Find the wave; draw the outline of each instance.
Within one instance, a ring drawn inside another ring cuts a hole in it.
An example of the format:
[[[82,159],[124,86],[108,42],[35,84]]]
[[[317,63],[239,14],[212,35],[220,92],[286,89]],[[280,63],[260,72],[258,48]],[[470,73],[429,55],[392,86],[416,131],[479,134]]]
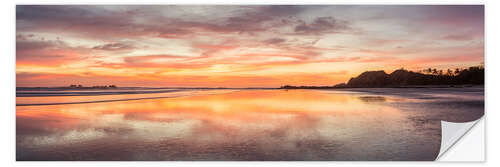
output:
[[[36,97],[55,96],[92,96],[107,95],[111,95],[132,94],[142,94],[163,93],[185,91],[189,89],[167,89],[165,90],[117,90],[111,91],[107,90],[89,91],[64,91],[66,90],[60,91],[16,91],[16,97]]]
[[[48,105],[55,105],[72,104],[76,104],[95,103],[111,102],[122,101],[126,101],[139,100],[154,99],[165,98],[169,98],[182,97],[182,95],[178,96],[173,96],[155,97],[136,98],[122,99],[103,100],[93,101],[89,101],[73,102],[49,103],[35,103],[29,104],[31,103],[23,104],[16,104],[16,106],[29,106]]]
[[[87,91],[83,92],[32,92],[28,93],[23,91],[23,96],[16,96],[16,106],[29,106],[52,105],[77,104],[93,103],[114,102],[121,101],[144,100],[148,99],[171,98],[187,96],[204,95],[217,94],[230,92],[238,90],[198,90],[179,89],[175,90],[147,91],[105,91],[91,92]]]

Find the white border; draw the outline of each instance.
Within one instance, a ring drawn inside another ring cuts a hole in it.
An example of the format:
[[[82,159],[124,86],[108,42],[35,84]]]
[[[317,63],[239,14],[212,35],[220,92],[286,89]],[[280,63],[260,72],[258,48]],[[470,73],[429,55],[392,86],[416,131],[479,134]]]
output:
[[[480,162],[485,160],[485,154],[484,146],[485,148],[484,131],[484,119],[480,118],[476,123],[475,121],[472,128],[467,132],[451,147],[442,155],[438,157],[438,161],[451,162]]]
[[[500,27],[497,20],[500,12],[499,1],[463,0],[377,0],[335,0],[275,0],[271,1],[267,0],[243,0],[237,1],[213,0],[209,1],[193,0],[175,0],[155,1],[149,0],[145,1],[131,0],[88,0],[77,2],[69,0],[56,0],[58,1],[40,0],[36,1],[30,0],[20,0],[18,1],[8,0],[1,3],[0,7],[2,24],[1,29],[2,42],[0,46],[3,54],[0,57],[1,78],[0,87],[2,95],[0,102],[3,109],[1,112],[1,131],[4,135],[0,136],[2,150],[0,155],[2,166],[114,166],[163,166],[167,165],[172,166],[232,166],[301,166],[305,165],[310,166],[385,166],[449,166],[468,166],[472,165],[491,166],[500,166],[499,158],[494,158],[498,155],[499,144],[493,141],[499,141],[499,134],[493,130],[488,133],[486,143],[487,150],[486,157],[486,163],[453,163],[431,162],[356,162],[352,161],[344,162],[236,162],[15,162],[15,125],[15,82],[15,4],[173,4],[271,4],[382,4],[486,4],[486,53],[485,57],[486,67],[486,113],[485,121],[487,125],[486,130],[495,129],[494,127],[500,127],[499,122],[498,106],[494,106],[492,101],[500,99],[499,80],[497,76],[500,72],[499,60],[500,53],[498,50],[500,43],[498,39],[500,36]]]
[[[271,0],[273,1],[267,0],[212,0],[208,1],[196,0],[165,0],[161,1],[155,0],[145,0],[141,1],[135,0],[86,0],[77,2],[69,0],[17,0],[15,4],[336,4],[380,4],[382,5],[387,4],[484,4],[484,1],[476,0],[411,0]]]

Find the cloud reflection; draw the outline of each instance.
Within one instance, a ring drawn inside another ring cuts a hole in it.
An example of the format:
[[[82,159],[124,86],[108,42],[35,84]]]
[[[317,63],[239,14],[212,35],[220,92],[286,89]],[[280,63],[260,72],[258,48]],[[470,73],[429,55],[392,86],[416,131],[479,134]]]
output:
[[[410,135],[416,130],[407,119],[408,115],[398,109],[385,105],[373,103],[366,103],[355,96],[348,94],[328,94],[320,91],[300,90],[283,91],[279,90],[255,90],[231,92],[213,95],[204,95],[162,99],[101,103],[42,106],[17,106],[17,159],[72,160],[211,160],[287,160],[368,159],[388,158],[405,159],[417,158],[432,159],[432,154],[425,156],[408,157],[409,154],[421,151],[437,151],[438,147],[417,147],[403,143],[393,143],[398,140],[404,140],[408,137],[425,138],[429,136]],[[408,150],[407,154],[393,155],[391,151]],[[382,154],[377,149],[385,150]]]

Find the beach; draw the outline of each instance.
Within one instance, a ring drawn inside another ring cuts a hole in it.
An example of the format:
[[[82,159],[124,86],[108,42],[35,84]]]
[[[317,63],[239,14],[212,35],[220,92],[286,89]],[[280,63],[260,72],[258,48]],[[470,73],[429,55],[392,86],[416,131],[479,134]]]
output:
[[[69,93],[51,92],[30,97],[18,91],[16,114],[16,160],[23,160],[418,160],[434,160],[439,152],[441,136],[440,121],[465,122],[476,120],[484,115],[484,87],[468,88],[370,88],[348,89],[272,89],[176,90],[171,90],[158,93],[145,92],[129,94],[84,93],[71,96],[63,96]]]

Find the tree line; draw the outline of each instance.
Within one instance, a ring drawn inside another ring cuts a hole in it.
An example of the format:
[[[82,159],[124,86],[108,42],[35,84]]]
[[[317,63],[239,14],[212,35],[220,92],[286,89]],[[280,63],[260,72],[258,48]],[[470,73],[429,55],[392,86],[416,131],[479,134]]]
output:
[[[484,66],[482,65],[465,68],[461,68],[441,70],[434,68],[429,68],[415,72],[407,70],[403,68],[396,70],[388,75],[385,71],[368,71],[364,72],[358,76],[350,79],[347,83],[342,83],[331,86],[297,86],[285,85],[279,88],[286,89],[312,89],[335,88],[364,88],[387,87],[406,87],[426,85],[451,85],[449,86],[458,85],[484,85]]]

